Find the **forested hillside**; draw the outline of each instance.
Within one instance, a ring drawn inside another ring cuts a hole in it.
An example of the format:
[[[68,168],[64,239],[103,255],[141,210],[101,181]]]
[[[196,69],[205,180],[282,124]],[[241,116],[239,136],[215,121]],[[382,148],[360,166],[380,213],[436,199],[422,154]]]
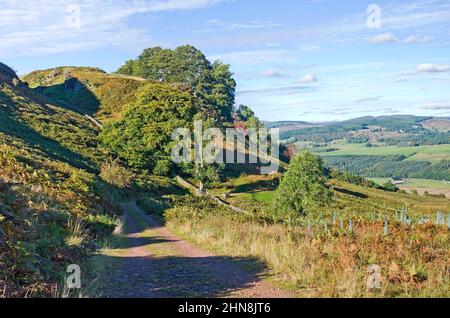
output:
[[[274,127],[280,127],[282,137],[287,144],[295,145],[297,151],[306,148],[324,157],[329,165],[365,177],[383,177],[388,178],[395,177],[446,180],[450,179],[449,161],[450,147],[450,119],[420,116],[398,115],[396,116],[363,117],[341,122],[314,124],[289,122],[269,123]]]

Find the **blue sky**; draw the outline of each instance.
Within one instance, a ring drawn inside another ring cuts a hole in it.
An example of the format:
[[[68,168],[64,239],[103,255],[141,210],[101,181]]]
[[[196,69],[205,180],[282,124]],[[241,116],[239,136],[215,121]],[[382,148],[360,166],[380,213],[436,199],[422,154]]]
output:
[[[192,44],[200,49],[212,60],[219,59],[231,65],[238,84],[237,102],[251,106],[262,120],[287,120],[330,121],[370,115],[414,114],[423,115],[450,116],[450,1],[434,0],[401,1],[361,0],[155,0],[73,0],[70,5],[64,0],[0,0],[0,60],[12,66],[21,74],[34,70],[64,65],[96,66],[108,71],[114,71],[126,60],[136,57],[144,48],[152,46],[174,47],[184,44]]]

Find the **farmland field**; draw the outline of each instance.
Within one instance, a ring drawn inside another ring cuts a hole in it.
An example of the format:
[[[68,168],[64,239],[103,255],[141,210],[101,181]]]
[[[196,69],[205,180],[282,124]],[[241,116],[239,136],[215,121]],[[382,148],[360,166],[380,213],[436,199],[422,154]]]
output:
[[[406,160],[421,160],[437,162],[443,160],[448,160],[450,157],[450,145],[435,145],[429,146],[407,147],[389,147],[385,146],[377,147],[368,147],[364,144],[357,144],[337,143],[332,147],[339,149],[337,150],[323,153],[319,153],[323,156],[344,156],[348,155],[357,156],[370,156],[403,155],[409,158]]]
[[[401,189],[410,192],[414,190],[418,191],[419,194],[423,195],[425,191],[431,194],[445,194],[450,199],[450,183],[444,183],[440,180],[418,179],[407,179],[405,183],[397,186]],[[389,181],[389,178],[368,178],[371,180],[379,184],[383,184]]]

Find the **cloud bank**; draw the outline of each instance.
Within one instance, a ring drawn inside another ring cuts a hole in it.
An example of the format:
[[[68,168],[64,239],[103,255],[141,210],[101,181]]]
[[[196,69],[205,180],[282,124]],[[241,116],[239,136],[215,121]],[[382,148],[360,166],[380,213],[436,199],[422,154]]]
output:
[[[169,11],[182,11],[198,9],[212,6],[228,0],[143,0],[139,1],[117,0],[78,0],[73,3],[63,0],[0,0],[0,27],[2,31],[0,35],[0,58],[24,55],[31,56],[52,54],[56,53],[92,49],[116,47],[133,47],[140,43],[151,43],[151,34],[142,28],[129,26],[128,20],[135,15],[146,13],[155,13]]]

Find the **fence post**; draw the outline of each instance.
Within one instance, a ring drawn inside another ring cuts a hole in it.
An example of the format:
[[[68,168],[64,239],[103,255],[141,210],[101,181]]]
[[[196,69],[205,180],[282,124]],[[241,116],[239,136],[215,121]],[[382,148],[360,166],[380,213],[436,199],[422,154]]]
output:
[[[387,238],[389,235],[389,228],[388,221],[386,218],[384,226],[384,234]]]
[[[351,218],[349,221],[349,232],[352,233],[353,231],[353,222]]]

